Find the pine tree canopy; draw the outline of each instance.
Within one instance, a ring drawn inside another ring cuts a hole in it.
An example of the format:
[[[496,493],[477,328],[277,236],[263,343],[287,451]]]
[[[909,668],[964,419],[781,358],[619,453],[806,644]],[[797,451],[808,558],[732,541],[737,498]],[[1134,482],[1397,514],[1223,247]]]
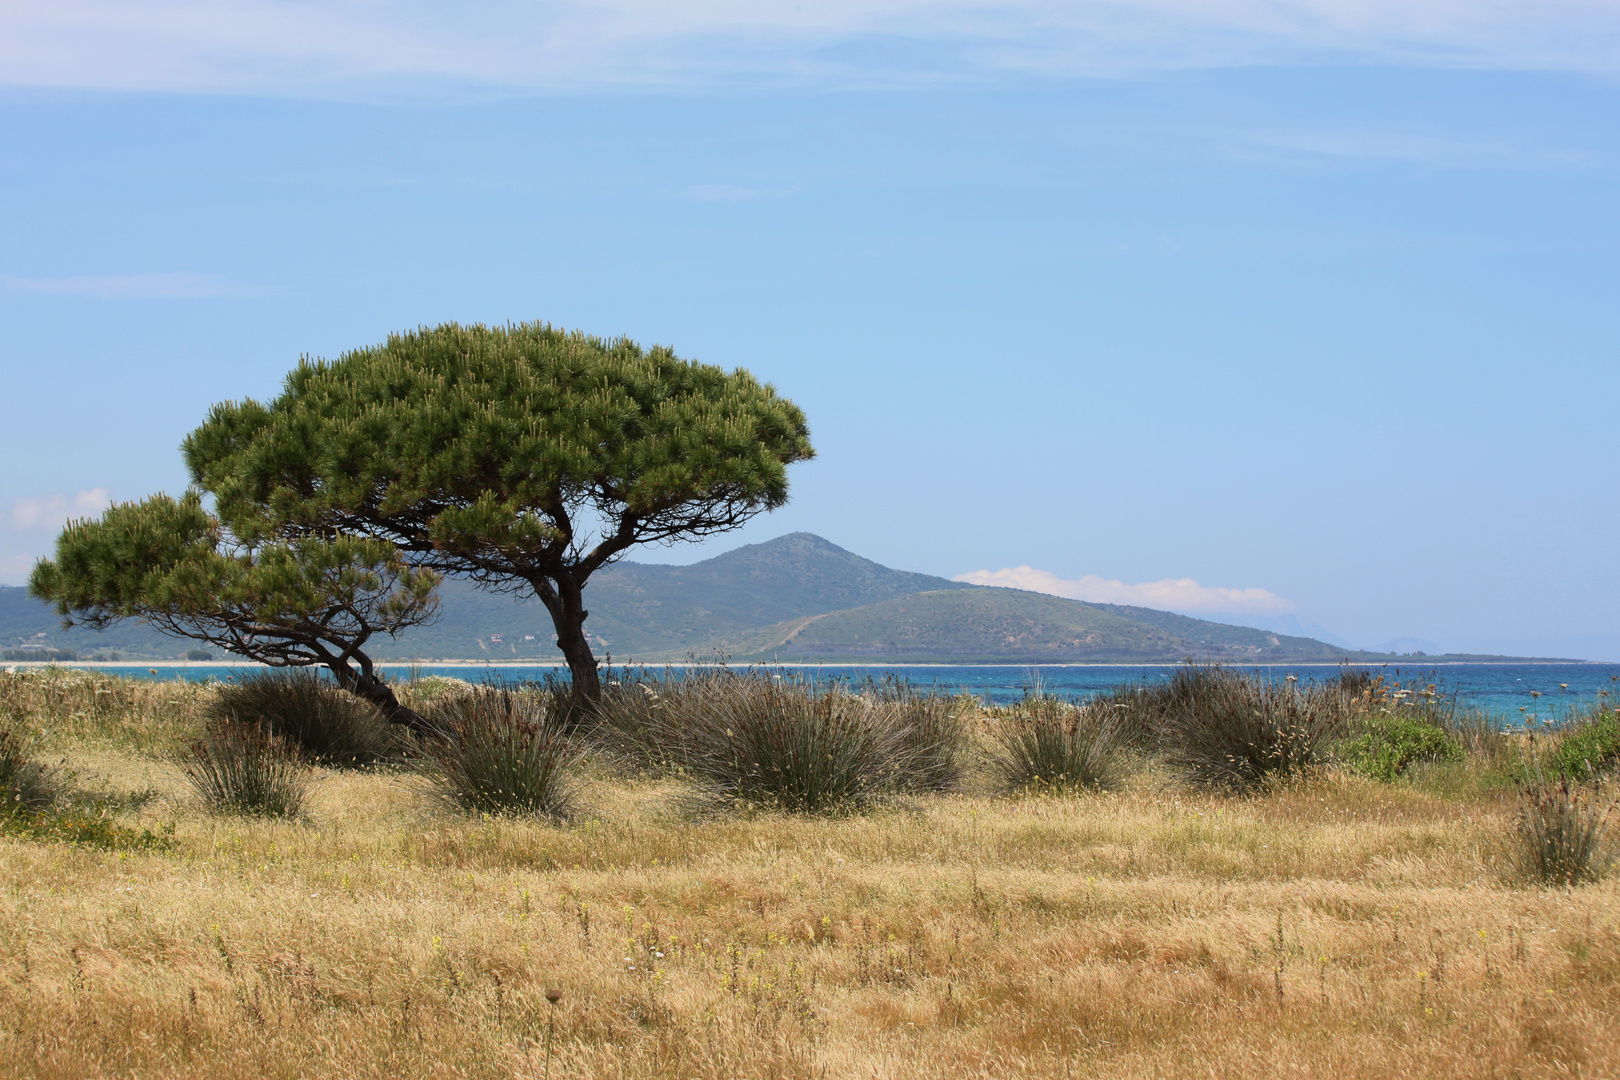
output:
[[[409,566],[391,544],[366,537],[309,534],[247,544],[206,511],[197,493],[177,499],[164,495],[110,507],[99,519],[70,522],[56,542],[56,559],[39,561],[29,581],[32,594],[53,603],[65,622],[102,628],[124,618],[136,617],[171,635],[205,641],[244,658],[279,666],[326,666],[346,688],[377,702],[392,719],[414,722],[375,676],[363,645],[376,634],[392,635],[436,617],[438,573]]]
[[[381,346],[348,352],[334,361],[301,360],[276,400],[221,403],[183,445],[195,482],[215,495],[219,517],[246,540],[258,529],[347,535],[387,541],[416,566],[471,578],[493,588],[531,589],[550,610],[578,689],[595,693],[595,663],[584,636],[581,592],[590,574],[637,544],[702,538],[734,528],[787,500],[786,465],[814,456],[803,412],[750,374],[681,359],[665,347],[645,349],[626,339],[606,340],[534,323],[498,327],[447,325],[392,336]]]

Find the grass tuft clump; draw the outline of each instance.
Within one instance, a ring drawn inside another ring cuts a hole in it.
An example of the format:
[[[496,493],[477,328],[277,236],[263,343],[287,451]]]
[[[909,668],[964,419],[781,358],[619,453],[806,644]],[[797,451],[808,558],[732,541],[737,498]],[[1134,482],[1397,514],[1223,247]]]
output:
[[[438,733],[422,743],[423,770],[437,797],[447,805],[462,810],[493,815],[531,815],[562,821],[577,813],[578,773],[584,750],[565,728],[566,718],[557,711],[552,696],[489,687],[444,699],[431,706],[426,716]]]
[[[203,804],[213,813],[260,817],[297,817],[303,806],[313,774],[308,763],[297,749],[254,725],[230,724],[221,726],[193,744],[180,764],[186,778]]]
[[[10,726],[0,726],[0,805],[0,814],[23,814],[45,810],[57,803],[66,793],[71,779],[62,770],[43,764],[34,757],[32,739]]]
[[[1114,790],[1122,784],[1127,773],[1120,728],[1109,706],[1079,707],[1050,698],[1038,697],[1027,701],[1002,719],[992,732],[991,768],[1004,792],[1073,793],[1088,790]]]
[[[960,788],[967,770],[971,741],[969,711],[977,707],[977,699],[969,697],[958,699],[934,690],[921,690],[904,680],[891,678],[878,685],[864,688],[864,696],[869,696],[879,709],[891,712],[890,722],[903,728],[905,749],[903,772],[896,777],[896,789],[910,793],[942,792]]]
[[[1187,666],[1174,673],[1161,708],[1158,731],[1168,764],[1193,786],[1230,791],[1251,791],[1267,783],[1305,778],[1328,763],[1331,744],[1343,734],[1345,714],[1337,696],[1311,692],[1292,677],[1279,681],[1244,675],[1219,666]]]
[[[378,708],[307,670],[279,671],[270,670],[251,674],[219,686],[204,713],[213,726],[250,725],[260,728],[264,734],[298,748],[311,761],[334,767],[358,767],[388,760],[398,755],[399,739]]]
[[[1614,861],[1614,848],[1606,825],[1614,803],[1603,804],[1595,788],[1573,784],[1566,776],[1556,781],[1532,784],[1523,791],[1514,836],[1513,860],[1523,875],[1538,884],[1571,886],[1598,880],[1608,872]]]
[[[928,737],[907,723],[908,710],[838,686],[747,676],[711,680],[680,709],[659,709],[656,730],[668,739],[678,761],[701,785],[706,799],[718,805],[818,814],[861,809],[886,796],[940,779],[945,773]]]

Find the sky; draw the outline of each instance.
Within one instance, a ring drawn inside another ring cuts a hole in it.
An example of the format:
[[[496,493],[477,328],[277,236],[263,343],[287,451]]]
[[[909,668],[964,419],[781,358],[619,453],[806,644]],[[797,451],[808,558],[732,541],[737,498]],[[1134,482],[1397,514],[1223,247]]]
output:
[[[818,457],[791,468],[792,502],[728,537],[633,556],[682,563],[800,529],[897,568],[1326,635],[1346,644],[1620,660],[1620,487],[1615,483],[1620,354],[1620,1],[1523,3],[1456,0],[873,2],[299,3],[271,0],[0,2],[0,583],[20,584],[66,519],[187,483],[177,446],[217,400],[272,396],[300,355],[333,356],[423,324],[533,320],[674,347],[681,356],[750,370],[806,409]]]

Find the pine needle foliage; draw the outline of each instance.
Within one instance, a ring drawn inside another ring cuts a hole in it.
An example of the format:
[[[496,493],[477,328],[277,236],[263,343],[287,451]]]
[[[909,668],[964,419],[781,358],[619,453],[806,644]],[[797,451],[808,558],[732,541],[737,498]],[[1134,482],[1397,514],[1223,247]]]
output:
[[[563,331],[539,322],[495,327],[448,324],[392,336],[380,346],[354,350],[330,362],[305,359],[288,377],[283,394],[267,404],[249,400],[219,404],[183,446],[195,482],[215,494],[221,518],[245,537],[267,527],[383,539],[422,567],[537,596],[552,616],[576,694],[594,700],[600,688],[596,661],[584,632],[583,589],[590,575],[637,544],[706,537],[728,531],[787,500],[786,465],[813,456],[803,413],[749,373],[681,359],[669,349]]]
[[[434,794],[443,804],[459,810],[498,816],[535,816],[561,821],[573,816],[578,808],[579,774],[584,752],[581,742],[570,735],[550,696],[499,688],[483,688],[434,703],[427,713],[433,732],[422,744],[422,768]]]
[[[408,566],[391,543],[363,537],[306,533],[256,522],[234,531],[205,510],[196,491],[177,499],[164,495],[110,507],[99,519],[70,522],[56,542],[55,558],[39,562],[29,580],[32,594],[53,604],[66,625],[81,624],[98,629],[134,617],[171,636],[204,641],[236,655],[273,666],[327,668],[344,688],[379,705],[393,719],[407,724],[415,720],[377,676],[363,646],[376,635],[391,636],[436,618],[438,574]]]

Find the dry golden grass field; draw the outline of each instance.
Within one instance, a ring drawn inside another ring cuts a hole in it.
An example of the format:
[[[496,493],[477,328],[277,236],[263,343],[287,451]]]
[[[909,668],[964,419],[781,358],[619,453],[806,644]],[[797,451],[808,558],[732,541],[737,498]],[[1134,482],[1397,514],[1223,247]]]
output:
[[[26,1077],[832,1077],[1620,1077],[1620,895],[1612,882],[1548,890],[1516,879],[1505,854],[1516,804],[1512,787],[1469,781],[1466,765],[1434,766],[1394,785],[1335,774],[1249,798],[1188,793],[1148,768],[1115,794],[1010,798],[970,793],[907,797],[852,817],[691,816],[671,781],[593,773],[582,796],[588,811],[564,827],[437,810],[407,773],[320,772],[303,817],[293,822],[210,816],[195,803],[174,756],[199,730],[199,688],[82,676],[0,676],[13,719],[40,731],[39,756],[67,764],[118,825],[155,839],[100,845],[0,836],[0,1075]]]

